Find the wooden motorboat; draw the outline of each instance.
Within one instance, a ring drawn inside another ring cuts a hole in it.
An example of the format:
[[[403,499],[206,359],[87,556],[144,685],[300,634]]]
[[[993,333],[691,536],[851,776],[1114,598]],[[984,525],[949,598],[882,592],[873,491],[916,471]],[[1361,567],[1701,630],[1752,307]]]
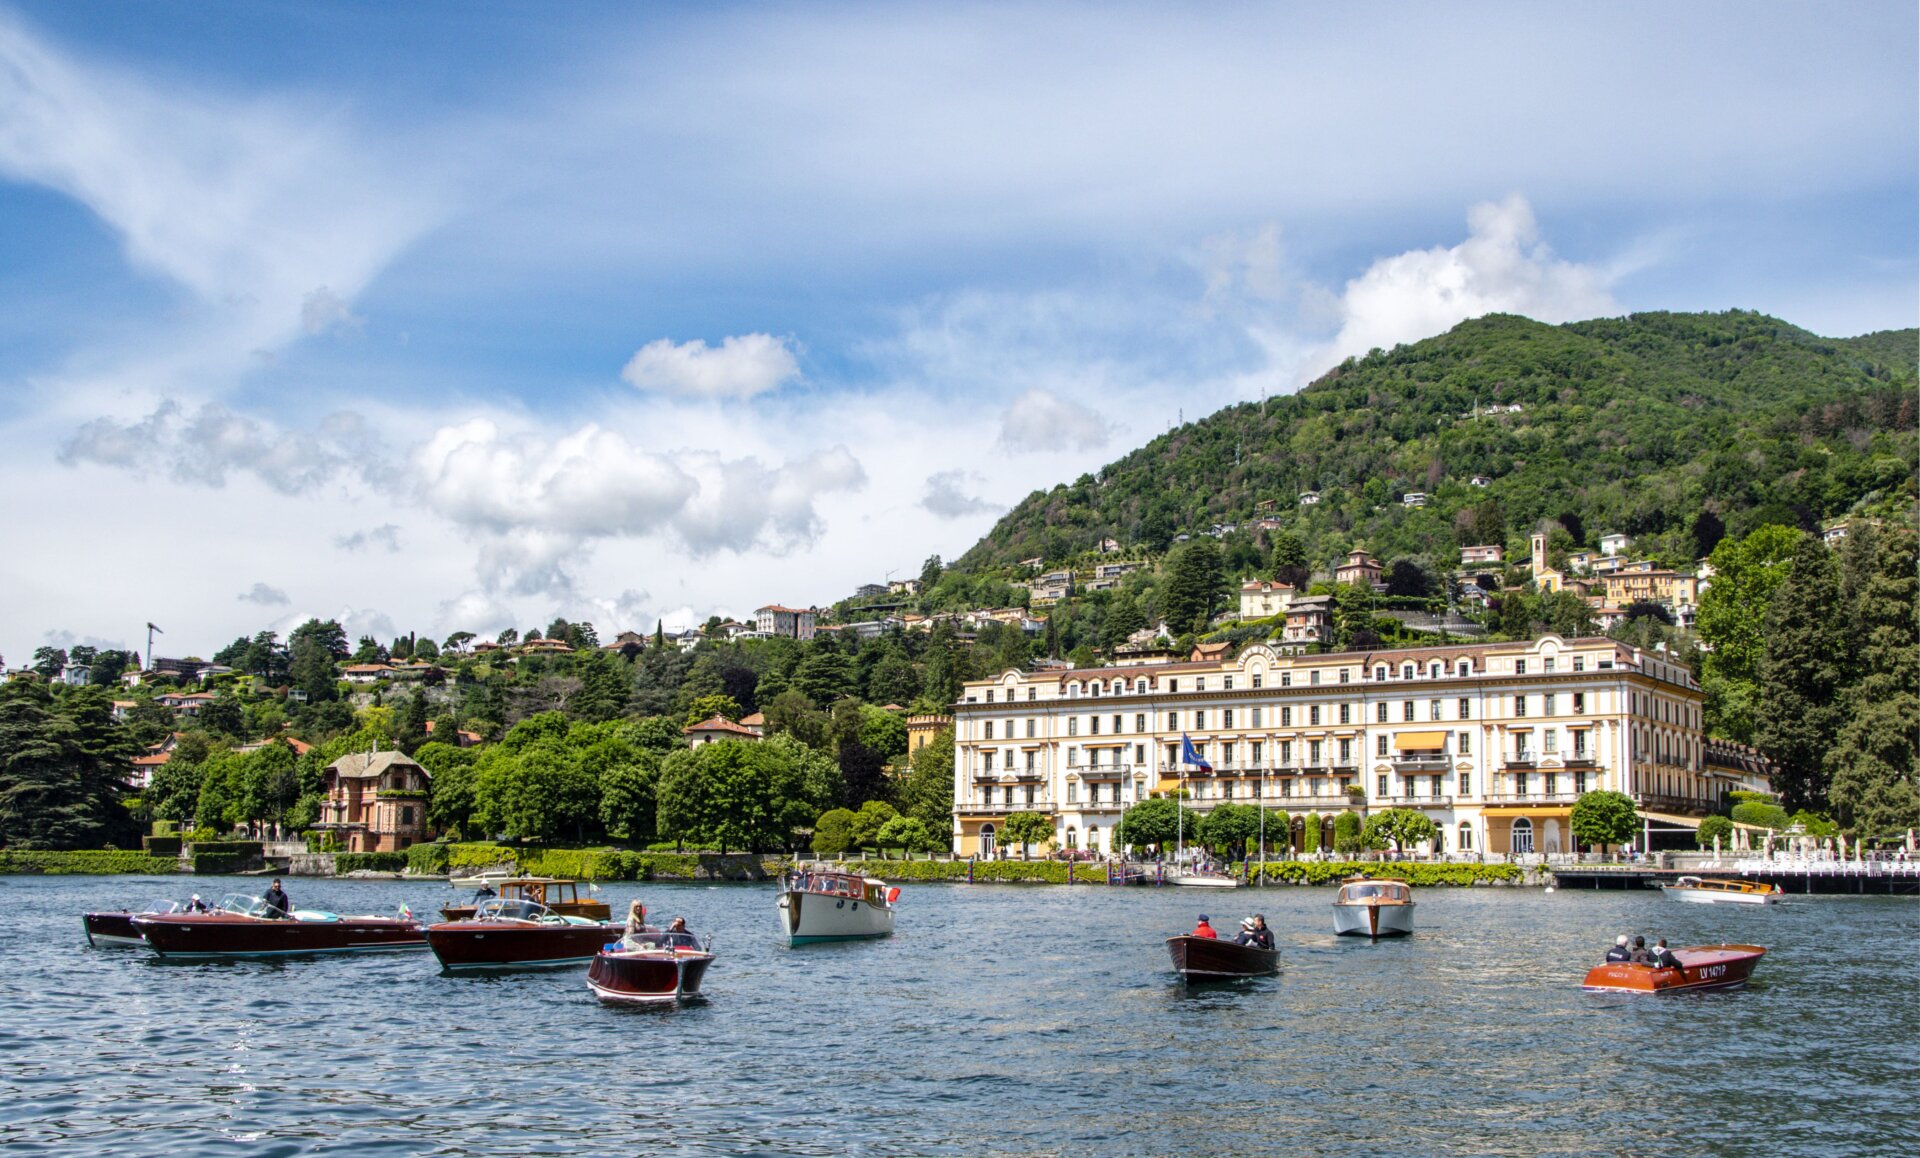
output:
[[[1669,899],[1692,903],[1715,903],[1761,905],[1779,903],[1783,891],[1771,884],[1735,879],[1705,878],[1694,876],[1681,876],[1674,881],[1660,886]]]
[[[135,917],[143,914],[158,915],[181,911],[183,906],[174,901],[155,901],[137,914],[129,910],[88,912],[83,914],[83,926],[90,947],[145,947],[147,943],[144,936],[134,923]]]
[[[1731,988],[1746,983],[1759,959],[1768,951],[1764,947],[1739,944],[1721,944],[1674,949],[1671,954],[1680,962],[1680,968],[1663,968],[1645,964],[1609,963],[1594,967],[1586,976],[1583,986],[1586,991],[1636,993],[1672,993]]]
[[[1278,950],[1240,944],[1230,940],[1189,935],[1167,937],[1165,942],[1175,971],[1191,981],[1265,975],[1277,972],[1280,964]]]
[[[1409,935],[1413,930],[1413,913],[1415,905],[1408,882],[1390,878],[1353,877],[1342,883],[1334,903],[1336,934],[1376,938]]]
[[[594,956],[587,975],[587,985],[602,1002],[613,1004],[663,1004],[699,994],[703,978],[714,957],[710,950],[711,938],[704,946],[691,933],[650,931],[623,937]]]
[[[530,901],[564,917],[580,917],[593,921],[606,922],[612,918],[610,905],[591,895],[592,885],[586,898],[580,897],[580,883],[566,878],[524,877],[466,878],[478,883],[483,892],[471,904],[443,906],[441,911],[444,921],[453,922],[472,919],[480,903],[490,899]]]
[[[421,925],[411,917],[347,916],[316,910],[297,910],[290,916],[267,916],[274,911],[261,898],[229,893],[215,911],[135,915],[133,924],[157,955],[174,958],[268,957],[331,953],[426,949],[428,945]]]
[[[555,967],[591,961],[608,942],[618,939],[625,929],[619,924],[562,915],[532,901],[495,898],[482,902],[472,919],[431,924],[426,929],[427,943],[447,971]]]
[[[1200,868],[1189,868],[1169,872],[1165,879],[1168,884],[1189,887],[1238,888],[1242,883],[1240,879],[1229,874],[1217,870]]]
[[[790,945],[886,937],[892,935],[895,925],[894,905],[901,890],[886,885],[884,881],[835,870],[787,873],[776,902],[782,930]]]

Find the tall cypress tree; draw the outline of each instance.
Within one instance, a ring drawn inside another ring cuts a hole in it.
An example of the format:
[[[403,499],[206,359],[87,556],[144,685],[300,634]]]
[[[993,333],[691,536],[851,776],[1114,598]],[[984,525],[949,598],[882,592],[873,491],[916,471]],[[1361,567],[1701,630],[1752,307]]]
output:
[[[1765,622],[1765,652],[1760,665],[1759,700],[1764,707],[1756,721],[1755,742],[1774,764],[1774,785],[1787,809],[1826,809],[1827,780],[1822,761],[1846,715],[1838,700],[1844,674],[1841,665],[1845,642],[1840,607],[1840,572],[1831,552],[1815,536],[1802,534],[1785,577],[1776,590]]]
[[[1865,581],[1859,606],[1847,609],[1859,627],[1861,675],[1843,696],[1847,717],[1825,759],[1825,770],[1831,781],[1830,799],[1841,826],[1862,837],[1893,835],[1920,824],[1920,770],[1915,767],[1920,719],[1920,581],[1916,576],[1916,536],[1909,528],[1878,535],[1873,574]]]

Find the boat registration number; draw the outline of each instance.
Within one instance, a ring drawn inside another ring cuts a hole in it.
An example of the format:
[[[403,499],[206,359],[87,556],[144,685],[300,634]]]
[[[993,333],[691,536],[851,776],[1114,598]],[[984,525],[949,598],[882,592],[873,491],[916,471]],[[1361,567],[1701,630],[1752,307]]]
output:
[[[1701,979],[1712,979],[1724,975],[1727,970],[1727,966],[1723,965],[1715,965],[1701,968],[1698,973]]]

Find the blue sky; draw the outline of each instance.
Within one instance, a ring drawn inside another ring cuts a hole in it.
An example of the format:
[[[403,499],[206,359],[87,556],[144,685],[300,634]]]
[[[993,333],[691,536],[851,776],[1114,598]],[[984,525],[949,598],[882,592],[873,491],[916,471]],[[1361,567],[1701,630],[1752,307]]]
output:
[[[1638,310],[1756,308],[1834,336],[1916,322],[1916,14],[1912,4],[1306,6],[128,4],[0,2],[0,447],[14,548],[0,558],[0,654],[16,665],[44,641],[131,642],[152,618],[180,653],[319,613],[383,635],[592,619],[604,631],[840,597],[857,584],[965,550],[1017,498],[1117,457],[1175,419],[1297,386],[1348,353],[1420,338],[1492,309],[1557,321]]]

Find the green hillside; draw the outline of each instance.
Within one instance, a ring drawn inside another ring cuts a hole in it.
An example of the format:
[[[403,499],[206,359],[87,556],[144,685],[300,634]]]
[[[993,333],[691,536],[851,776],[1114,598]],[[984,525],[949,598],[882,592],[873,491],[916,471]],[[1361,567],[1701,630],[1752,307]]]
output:
[[[1854,510],[1910,503],[1916,466],[1915,393],[1920,335],[1908,330],[1829,340],[1768,316],[1734,310],[1721,314],[1654,313],[1553,326],[1506,314],[1476,319],[1432,339],[1347,361],[1295,395],[1230,407],[1157,438],[1099,472],[1027,497],[957,563],[962,571],[989,571],[1031,556],[1064,561],[1092,548],[1104,537],[1161,551],[1179,534],[1272,516],[1305,542],[1311,563],[1322,567],[1352,547],[1451,566],[1461,545],[1518,541],[1543,518],[1570,527],[1577,547],[1615,530],[1635,536],[1635,553],[1681,562],[1697,558],[1720,537],[1771,522],[1811,528]],[[1431,496],[1422,509],[1403,507],[1399,496],[1414,490]],[[1321,494],[1317,505],[1299,505],[1303,490]]]

